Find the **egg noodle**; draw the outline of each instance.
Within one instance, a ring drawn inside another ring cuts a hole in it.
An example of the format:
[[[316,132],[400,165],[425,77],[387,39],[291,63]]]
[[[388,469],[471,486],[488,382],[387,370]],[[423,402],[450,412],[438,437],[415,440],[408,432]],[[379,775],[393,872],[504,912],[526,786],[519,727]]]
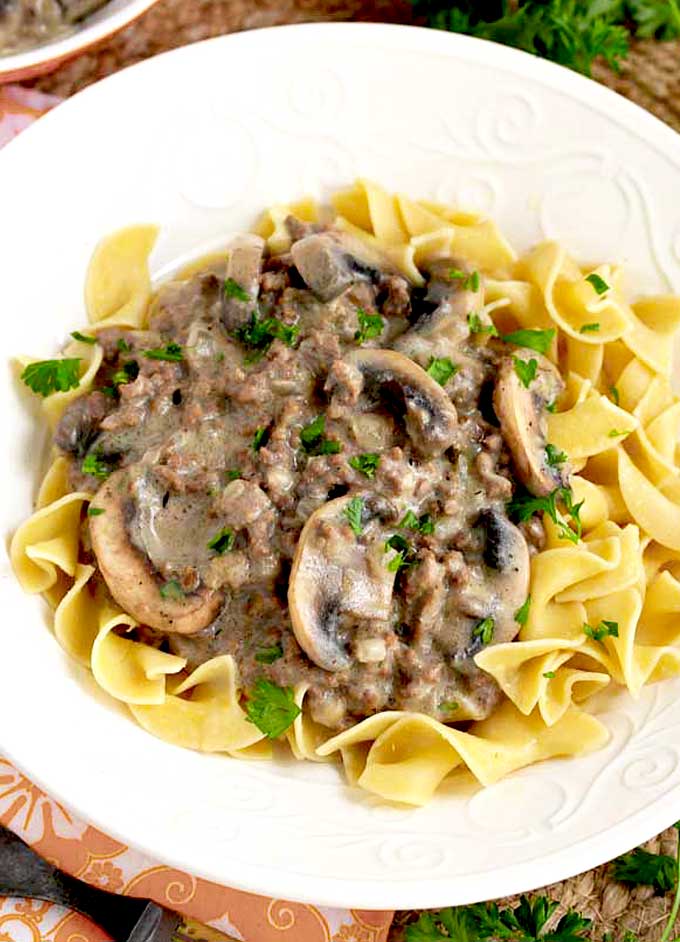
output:
[[[621,269],[612,265],[581,269],[560,245],[548,241],[519,259],[489,219],[392,194],[364,180],[332,197],[338,227],[356,236],[416,284],[424,283],[419,267],[434,257],[461,258],[484,275],[486,309],[500,333],[525,328],[557,329],[548,355],[565,379],[566,389],[548,420],[548,441],[570,457],[574,502],[581,502],[582,539],[571,543],[548,514],[544,515],[546,546],[531,559],[530,608],[516,641],[484,647],[474,660],[496,680],[506,697],[491,717],[461,730],[420,714],[383,711],[334,736],[304,713],[305,685],[293,691],[302,712],[284,735],[297,759],[331,761],[339,753],[350,782],[386,799],[418,805],[427,802],[452,769],[467,769],[481,785],[489,785],[516,769],[550,757],[583,754],[606,744],[607,728],[580,705],[613,681],[637,697],[644,685],[680,674],[680,464],[678,450],[679,401],[670,384],[674,336],[680,324],[680,299],[668,296],[646,297],[631,304],[624,296]],[[34,514],[15,532],[10,559],[25,591],[43,594],[54,611],[54,632],[62,648],[91,671],[102,689],[126,704],[143,728],[177,746],[247,758],[270,756],[273,746],[242,708],[237,668],[231,656],[215,657],[188,674],[185,660],[126,637],[137,622],[89,585],[94,569],[78,561],[90,494],[68,491],[68,459],[56,456],[41,485]],[[90,262],[85,291],[90,332],[113,325],[142,329],[152,294],[147,262],[158,232],[153,226],[136,226],[103,240]],[[73,341],[63,355],[82,359],[79,388],[52,394],[42,401],[47,421],[53,428],[69,401],[90,390],[103,356],[99,345]],[[313,222],[321,210],[308,201],[269,209],[256,227],[273,255],[288,250],[291,241],[283,221],[291,213]],[[617,634],[596,630],[604,623],[617,624]]]

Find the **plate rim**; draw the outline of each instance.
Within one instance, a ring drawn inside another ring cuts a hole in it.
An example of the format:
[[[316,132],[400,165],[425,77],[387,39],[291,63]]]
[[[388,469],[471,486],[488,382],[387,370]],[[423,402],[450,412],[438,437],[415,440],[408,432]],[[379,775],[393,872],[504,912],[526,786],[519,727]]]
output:
[[[608,115],[633,134],[643,137],[680,171],[680,136],[650,113],[607,88],[565,68],[520,51],[483,40],[420,27],[370,23],[307,23],[265,28],[220,36],[171,50],[121,70],[73,96],[20,135],[6,148],[13,153],[27,146],[66,109],[77,108],[84,96],[101,95],[100,85],[110,90],[117,81],[128,81],[128,72],[156,68],[170,56],[179,58],[206,44],[256,43],[282,39],[284,33],[345,34],[342,41],[379,42],[387,38],[387,45],[394,50],[440,52],[451,59],[470,60],[532,79]],[[566,848],[509,867],[502,865],[484,875],[483,884],[494,884],[491,897],[483,886],[477,890],[473,875],[463,880],[465,887],[456,889],[456,905],[509,895],[534,888],[537,863],[540,859],[542,886],[582,873],[579,857],[588,857],[587,869],[598,866],[673,824],[680,815],[680,787],[670,790],[646,808]],[[371,910],[402,908],[421,909],[449,905],[445,877],[392,882],[389,878],[367,884],[367,890],[350,884],[346,878],[291,875],[282,868],[242,863],[228,886],[261,895],[275,895],[311,904]],[[186,863],[179,854],[161,854],[104,822],[99,815],[85,814],[48,785],[42,776],[23,763],[20,752],[3,746],[4,754],[38,786],[100,830],[151,857],[187,873],[224,885],[222,876],[209,867]]]

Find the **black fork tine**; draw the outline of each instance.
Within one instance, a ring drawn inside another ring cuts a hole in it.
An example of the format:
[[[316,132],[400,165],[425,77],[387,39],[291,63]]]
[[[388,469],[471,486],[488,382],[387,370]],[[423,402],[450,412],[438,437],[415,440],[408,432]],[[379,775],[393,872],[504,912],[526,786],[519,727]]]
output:
[[[148,905],[148,901],[113,894],[82,882],[52,867],[12,832],[0,825],[0,896],[16,896],[44,900],[66,906],[90,918],[105,930],[117,942],[126,942]]]

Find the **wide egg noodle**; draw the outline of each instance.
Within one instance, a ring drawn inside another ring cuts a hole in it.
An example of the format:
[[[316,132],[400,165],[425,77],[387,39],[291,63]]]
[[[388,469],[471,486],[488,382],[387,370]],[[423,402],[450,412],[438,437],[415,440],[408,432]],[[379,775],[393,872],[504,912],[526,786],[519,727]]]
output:
[[[213,658],[201,665],[177,685],[160,705],[127,704],[133,715],[147,731],[164,740],[179,746],[205,752],[219,752],[236,753],[261,742],[265,736],[247,717],[239,702],[237,671],[233,658],[225,655]]]
[[[101,241],[94,250],[87,272],[85,286],[85,302],[90,324],[99,326],[116,326],[138,329],[143,326],[147,308],[151,295],[151,283],[148,264],[148,260],[158,235],[158,227],[150,225],[138,225],[121,229]]]

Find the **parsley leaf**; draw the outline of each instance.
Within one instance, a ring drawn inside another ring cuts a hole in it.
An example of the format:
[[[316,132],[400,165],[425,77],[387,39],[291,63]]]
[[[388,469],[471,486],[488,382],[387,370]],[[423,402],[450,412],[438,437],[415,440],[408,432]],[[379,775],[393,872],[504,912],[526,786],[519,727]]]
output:
[[[90,503],[87,510],[87,515],[90,517],[101,515],[105,512],[104,508],[92,506]]]
[[[445,386],[449,379],[460,369],[448,357],[440,358],[431,357],[427,369],[427,373],[435,379],[440,386]]]
[[[302,428],[300,434],[300,440],[303,447],[307,454],[315,456],[327,454],[335,454],[340,452],[341,448],[340,442],[334,440],[330,440],[325,437],[325,415],[320,415],[310,423]]]
[[[562,464],[563,464],[568,460],[568,456],[553,445],[549,443],[545,446],[546,458],[547,464],[551,467],[557,467]]]
[[[475,639],[480,638],[482,645],[488,645],[493,638],[495,627],[495,623],[493,617],[487,617],[478,623],[472,631],[472,638]]]
[[[419,517],[411,510],[408,510],[398,525],[401,529],[411,529],[426,535],[434,534],[434,523],[429,514],[424,514]]]
[[[596,322],[584,324],[579,328],[579,332],[583,334],[586,333],[599,332],[601,325]]]
[[[267,427],[258,427],[253,435],[252,447],[255,452],[258,452],[262,447],[266,445],[270,437],[270,429]]]
[[[343,515],[346,519],[355,536],[360,536],[363,531],[362,517],[364,509],[364,502],[361,497],[355,496],[349,502],[343,511]]]
[[[276,644],[259,648],[255,655],[255,661],[264,664],[271,664],[283,657],[283,649],[281,643]]]
[[[518,357],[513,357],[515,371],[523,386],[528,389],[531,383],[536,377],[538,362],[532,358],[528,362]]]
[[[542,676],[547,679],[553,679],[557,676],[555,671],[545,671]]]
[[[224,283],[223,290],[226,298],[239,300],[243,302],[248,302],[252,300],[248,292],[237,282],[232,278],[227,278]]]
[[[546,354],[549,350],[556,333],[555,328],[543,329],[523,329],[507,334],[501,336],[502,341],[530,349],[541,354]]]
[[[584,279],[592,285],[597,294],[601,296],[610,290],[610,285],[596,273],[591,273]]]
[[[185,593],[180,584],[177,580],[171,580],[166,582],[160,587],[159,592],[160,596],[164,599],[179,600],[185,597]]]
[[[96,454],[92,453],[86,456],[81,466],[81,470],[83,474],[90,475],[102,479],[108,477],[112,470],[106,460]]]
[[[551,402],[546,404],[546,409],[549,413],[554,414],[557,412],[557,401],[556,399]]]
[[[442,712],[449,713],[453,713],[459,709],[459,703],[455,701],[443,701],[439,703],[439,708]]]
[[[359,325],[359,329],[355,332],[354,338],[361,344],[368,340],[377,338],[382,332],[384,328],[384,320],[379,314],[368,314],[362,307],[357,307],[357,317]]]
[[[130,352],[131,348],[128,342],[123,338],[119,338],[116,343],[117,349],[121,352],[125,353]]]
[[[397,572],[402,568],[410,567],[415,564],[416,560],[415,553],[406,539],[398,534],[394,534],[386,541],[384,550],[387,552],[391,549],[395,551],[395,555],[388,561],[387,568],[389,572]]]
[[[139,373],[139,365],[134,359],[123,364],[122,368],[118,370],[113,374],[111,379],[114,386],[122,385],[135,380]]]
[[[619,882],[636,886],[641,885],[652,886],[659,893],[665,893],[676,888],[676,862],[673,857],[663,854],[654,854],[638,847],[631,852],[623,855],[615,860],[612,865],[613,876]]]
[[[94,345],[96,342],[96,338],[92,336],[84,334],[77,330],[71,332],[70,336],[77,341],[90,345]]]
[[[365,453],[351,457],[348,462],[352,468],[370,479],[374,477],[377,469],[380,463],[380,456],[375,453]]]
[[[207,548],[213,550],[220,556],[233,549],[235,541],[235,535],[232,529],[227,527],[219,531],[207,544]]]
[[[601,642],[604,638],[609,636],[619,638],[619,628],[618,623],[613,621],[601,620],[595,629],[587,623],[583,625],[583,633],[594,641]]]
[[[461,282],[461,288],[464,290],[469,290],[474,292],[478,292],[480,287],[480,276],[478,271],[473,271],[469,274],[459,269],[453,268],[449,270],[449,278],[452,280],[457,280]]]
[[[57,392],[65,392],[80,385],[79,367],[81,362],[81,358],[64,358],[52,360],[38,361],[27,365],[21,375],[21,380],[35,393],[45,397]]]
[[[230,482],[238,479],[242,477],[242,473],[240,469],[230,469],[225,472],[225,479]]]
[[[468,328],[472,334],[488,334],[492,337],[498,336],[498,332],[494,324],[492,323],[485,325],[479,313],[470,313],[467,318]]]
[[[528,595],[525,601],[519,609],[514,613],[514,619],[516,623],[522,626],[526,625],[528,620],[531,602],[531,595]]]
[[[627,435],[630,433],[630,430],[625,430],[611,429],[608,433],[608,437],[615,438]]]
[[[297,325],[287,325],[273,317],[258,318],[253,311],[249,321],[234,330],[232,335],[254,353],[247,358],[247,362],[254,362],[262,356],[269,348],[275,339],[279,339],[288,346],[294,346],[300,329]]]
[[[292,687],[281,687],[263,678],[259,678],[255,683],[253,688],[247,692],[247,699],[245,707],[248,719],[270,739],[275,739],[289,728],[301,711],[294,699],[294,692]]]
[[[610,394],[613,401],[618,407],[620,403],[620,395],[617,387],[612,385],[609,389]]]
[[[507,505],[508,513],[521,523],[528,521],[535,513],[546,513],[558,528],[560,537],[576,544],[582,535],[582,525],[580,519],[580,511],[583,501],[577,504],[573,504],[573,495],[570,489],[565,487],[559,487],[545,497],[536,497],[527,493],[519,493],[514,496]],[[565,520],[560,517],[557,507],[558,499],[562,502],[576,529],[572,529]]]
[[[170,342],[165,347],[159,348],[155,348],[143,351],[143,356],[148,359],[161,361],[180,362],[183,358],[183,354],[181,346],[174,342]]]

